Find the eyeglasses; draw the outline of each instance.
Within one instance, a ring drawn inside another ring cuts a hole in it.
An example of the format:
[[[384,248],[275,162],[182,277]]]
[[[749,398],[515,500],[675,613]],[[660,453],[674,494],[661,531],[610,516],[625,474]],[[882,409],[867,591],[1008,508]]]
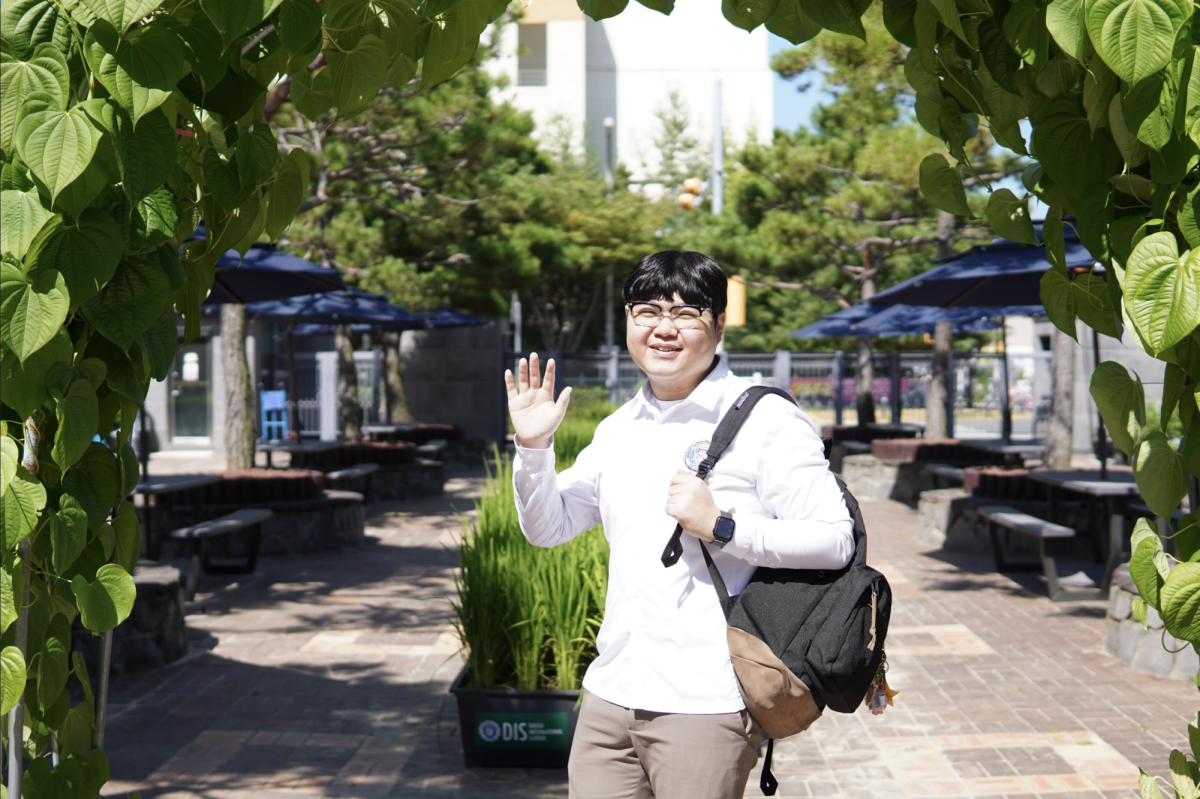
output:
[[[673,306],[665,311],[657,304],[642,302],[626,303],[632,319],[637,326],[651,328],[659,326],[665,314],[669,317],[676,328],[680,330],[695,329],[703,326],[703,313],[712,309],[688,305]]]

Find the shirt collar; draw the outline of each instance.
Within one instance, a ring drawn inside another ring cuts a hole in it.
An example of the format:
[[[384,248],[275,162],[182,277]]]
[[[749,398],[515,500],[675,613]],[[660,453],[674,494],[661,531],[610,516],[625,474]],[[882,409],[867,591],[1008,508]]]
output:
[[[718,410],[725,392],[724,382],[731,372],[724,358],[717,357],[718,361],[698,386],[688,395],[683,404],[695,404],[710,411]],[[645,414],[657,415],[656,410],[651,402],[653,395],[648,379],[640,391],[634,396],[632,412],[635,417]]]

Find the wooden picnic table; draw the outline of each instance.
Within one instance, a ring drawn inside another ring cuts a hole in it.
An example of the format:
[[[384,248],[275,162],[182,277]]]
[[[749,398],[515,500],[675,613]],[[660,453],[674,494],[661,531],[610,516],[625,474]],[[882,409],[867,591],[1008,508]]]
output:
[[[373,441],[382,437],[385,441],[389,436],[393,436],[399,433],[414,430],[420,427],[420,423],[414,422],[408,423],[384,424],[363,425],[361,429],[364,435]]]
[[[218,474],[176,474],[142,478],[133,491],[142,496],[143,522],[144,531],[143,550],[145,557],[150,560],[157,560],[160,554],[163,537],[163,521],[166,514],[158,500],[160,496],[197,489],[222,481],[224,477]]]
[[[991,453],[998,453],[1004,456],[1006,466],[1022,466],[1025,459],[1040,459],[1044,456],[1045,443],[1040,441],[1018,442],[1010,442],[1006,444],[999,440],[960,440],[960,444],[965,447]]]
[[[339,441],[323,441],[309,442],[280,440],[268,443],[257,443],[255,452],[265,452],[267,456],[267,468],[274,468],[272,458],[274,452],[286,452],[291,454],[302,453],[316,453],[331,450],[341,445]]]
[[[1102,517],[1105,523],[1090,532],[1097,561],[1106,563],[1101,589],[1107,590],[1113,573],[1121,561],[1124,548],[1124,527],[1127,502],[1140,496],[1132,471],[1109,466],[1106,479],[1102,479],[1100,470],[1033,470],[1028,473],[1028,478],[1047,486],[1048,520],[1053,522],[1059,491],[1066,490],[1080,493],[1099,500]]]

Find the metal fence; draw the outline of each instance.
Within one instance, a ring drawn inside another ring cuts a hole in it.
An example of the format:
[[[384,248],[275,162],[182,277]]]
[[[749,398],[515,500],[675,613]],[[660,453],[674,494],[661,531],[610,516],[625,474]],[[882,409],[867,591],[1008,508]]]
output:
[[[1012,439],[1034,439],[1044,437],[1049,411],[1051,352],[1013,353],[1008,354],[1008,387],[1006,412],[1003,353],[953,353],[951,385],[951,434],[961,438],[999,438],[1004,435],[1006,415]],[[733,373],[758,384],[779,386],[790,391],[804,410],[818,423],[856,424],[855,389],[856,353],[775,353],[728,353],[724,355]],[[931,376],[931,352],[873,352],[873,393],[877,421],[921,425],[926,421],[927,399]],[[646,377],[625,353],[588,353],[539,353],[543,361],[554,357],[558,367],[558,387],[608,387],[612,401],[622,402],[630,398]],[[506,360],[514,371],[520,354],[507,353]]]

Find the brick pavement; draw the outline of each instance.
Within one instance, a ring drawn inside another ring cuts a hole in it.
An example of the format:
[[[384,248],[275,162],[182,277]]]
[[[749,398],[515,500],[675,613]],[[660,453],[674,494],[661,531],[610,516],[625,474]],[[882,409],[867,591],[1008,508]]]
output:
[[[258,574],[221,583],[212,577],[188,621],[195,649],[184,662],[114,683],[107,745],[114,772],[106,796],[140,788],[145,797],[303,799],[316,796],[469,797],[565,797],[564,773],[550,770],[464,768],[453,700],[445,691],[461,665],[451,628],[454,546],[462,522],[455,510],[468,511],[481,481],[471,475],[450,481],[445,499],[373,505],[367,546],[317,557],[263,558]],[[1162,774],[1171,746],[1186,746],[1186,723],[1198,706],[1194,687],[1132,672],[1103,652],[1103,606],[1100,602],[1049,603],[1034,577],[1008,578],[990,573],[984,557],[930,552],[916,541],[916,512],[892,501],[863,502],[871,540],[870,561],[889,576],[895,595],[889,650],[891,683],[902,692],[884,716],[827,714],[807,734],[777,744],[775,768],[782,796],[847,797],[965,797],[1073,799],[1136,796],[1136,764]],[[746,795],[758,796],[756,771]]]

